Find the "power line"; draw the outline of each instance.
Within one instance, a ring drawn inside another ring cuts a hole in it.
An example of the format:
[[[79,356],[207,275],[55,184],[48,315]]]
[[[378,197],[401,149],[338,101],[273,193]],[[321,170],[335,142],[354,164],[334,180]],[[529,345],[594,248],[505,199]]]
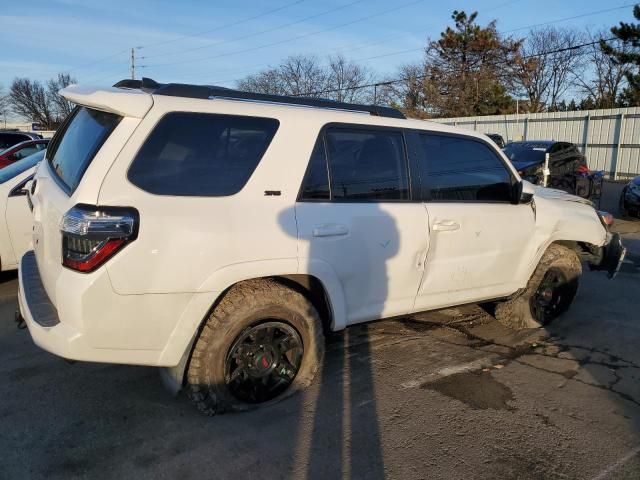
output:
[[[189,48],[167,53],[142,57],[147,59],[182,54],[207,48],[250,38],[275,31],[308,21],[346,8],[356,4],[361,3],[366,0],[355,0],[350,3],[337,7],[332,8],[316,14],[305,17],[296,21],[273,27],[257,32],[230,39],[218,41],[196,47]]]
[[[347,87],[330,89],[291,95],[294,96],[303,96],[301,97],[312,96],[310,97],[332,93],[337,93],[343,91],[359,90],[359,89],[383,86],[391,85],[397,83],[408,81],[422,80],[429,75],[418,75],[410,77],[405,77],[379,82],[358,85]],[[553,50],[522,56],[521,59],[527,59],[532,58],[579,49],[588,46],[599,44],[601,41],[608,42],[618,39],[614,37],[613,38],[603,39]],[[504,61],[502,62],[495,62],[491,64],[496,66],[502,63],[511,63],[508,61]]]
[[[627,4],[621,6],[597,11],[589,12],[582,14],[564,18],[552,21],[535,24],[508,30],[501,33],[512,33],[518,31],[544,26],[551,24],[575,19],[608,12],[622,9],[634,6],[636,4]]]
[[[204,34],[210,33],[228,28],[248,22],[277,12],[304,2],[305,0],[297,0],[280,7],[264,12],[260,14],[249,17],[227,24],[223,25],[204,31],[193,34],[184,35],[177,38],[147,44],[135,47],[137,49],[148,48],[169,43],[177,42],[187,38],[192,38],[200,36]],[[124,49],[117,52],[80,66],[67,70],[70,72],[78,70],[83,70],[125,53],[129,52],[129,49]]]
[[[125,49],[119,51],[115,53],[91,62],[87,64],[72,68],[72,69],[68,70],[68,72],[77,71],[75,70],[85,69],[92,66],[115,57],[122,54],[127,52],[128,50],[129,49]]]
[[[340,48],[326,53],[330,55],[341,54],[359,50],[400,38],[406,37],[407,34],[393,35],[387,36],[372,42],[360,42],[344,48]],[[248,67],[239,69],[235,68],[223,70],[218,72],[224,74],[232,74],[251,73],[266,66],[263,64]],[[211,82],[215,84],[229,82],[239,80],[235,78],[229,78],[222,80],[212,80]],[[360,61],[357,59],[353,61]],[[422,50],[424,47],[420,47]]]
[[[149,67],[164,66],[169,66],[197,62],[225,57],[227,56],[240,54],[292,42],[293,41],[334,30],[357,23],[387,14],[413,5],[424,2],[426,0],[415,0],[396,7],[392,8],[373,14],[358,18],[354,20],[305,34],[300,35],[271,43],[245,49],[220,54],[212,56],[166,63],[155,64],[149,65]]]
[[[307,0],[296,0],[296,1],[260,14],[249,17],[227,24],[193,34],[189,34],[181,36],[176,39],[167,40],[143,45],[142,48],[148,48],[169,43],[180,41],[186,38],[190,38],[202,36],[202,35],[215,32],[245,23],[273,14],[301,3]]]
[[[634,4],[628,4],[623,6],[614,8],[589,12],[579,15],[552,20],[543,23],[530,25],[502,32],[499,33],[503,34],[512,33],[512,32],[527,29],[538,27],[544,25],[548,25],[558,23],[577,18],[604,13],[609,11],[618,10],[623,8],[627,8]],[[401,50],[400,51],[392,52],[354,60],[355,61],[365,61],[388,57],[408,53],[414,51],[420,51],[425,50],[423,46],[418,48]],[[505,3],[493,8],[499,8],[516,2],[520,0],[516,0],[514,1]],[[235,79],[236,82],[241,79]]]

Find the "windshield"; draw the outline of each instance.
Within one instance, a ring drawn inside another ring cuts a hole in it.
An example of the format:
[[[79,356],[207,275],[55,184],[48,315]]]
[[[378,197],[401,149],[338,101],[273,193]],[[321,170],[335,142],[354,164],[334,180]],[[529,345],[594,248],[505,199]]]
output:
[[[54,140],[48,151],[47,158],[54,172],[70,192],[76,189],[85,171],[102,145],[122,118],[117,115],[84,107],[79,107],[74,112],[59,135]]]
[[[45,150],[42,150],[0,169],[0,185],[33,167],[44,158]]]
[[[532,163],[535,162],[544,162],[546,147],[532,145],[530,144],[526,146],[512,143],[507,145],[503,150],[505,154],[509,159],[511,161]]]

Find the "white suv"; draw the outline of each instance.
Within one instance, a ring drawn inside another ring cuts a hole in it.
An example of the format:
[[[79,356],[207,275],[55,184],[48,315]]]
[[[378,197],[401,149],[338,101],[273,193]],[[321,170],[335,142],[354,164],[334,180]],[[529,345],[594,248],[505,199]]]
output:
[[[157,83],[147,80],[122,82],[111,88],[68,87],[60,93],[79,106],[57,132],[29,190],[34,217],[33,249],[21,259],[19,305],[35,343],[65,359],[162,366],[205,413],[212,414],[273,402],[309,384],[324,355],[323,332],[366,321],[472,302],[494,302],[497,319],[517,328],[543,325],[567,309],[576,292],[582,259],[614,275],[624,251],[618,237],[609,233],[593,207],[579,198],[524,183],[499,149],[482,134],[406,118],[394,109],[309,99],[254,94],[213,87]]]

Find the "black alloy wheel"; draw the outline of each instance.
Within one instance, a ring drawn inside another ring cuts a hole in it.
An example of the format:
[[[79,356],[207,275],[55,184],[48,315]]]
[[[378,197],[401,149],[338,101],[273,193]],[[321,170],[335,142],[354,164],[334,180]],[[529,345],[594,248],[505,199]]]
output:
[[[225,358],[224,375],[226,385],[232,395],[242,401],[249,403],[261,403],[266,402],[278,396],[289,387],[295,378],[301,365],[304,352],[303,343],[299,334],[290,324],[274,319],[269,319],[253,324],[240,333],[229,349]]]
[[[534,318],[538,320],[542,325],[549,323],[565,311],[571,301],[570,286],[567,278],[561,270],[556,268],[551,268],[546,272],[535,293],[530,300],[531,312]]]

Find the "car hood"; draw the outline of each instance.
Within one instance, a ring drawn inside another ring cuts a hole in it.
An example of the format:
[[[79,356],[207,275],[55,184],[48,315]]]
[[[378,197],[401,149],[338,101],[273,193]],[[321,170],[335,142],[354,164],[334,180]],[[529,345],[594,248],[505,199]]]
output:
[[[551,200],[558,200],[583,204],[593,206],[593,204],[590,200],[574,195],[565,192],[561,190],[548,188],[534,185],[534,196]]]

